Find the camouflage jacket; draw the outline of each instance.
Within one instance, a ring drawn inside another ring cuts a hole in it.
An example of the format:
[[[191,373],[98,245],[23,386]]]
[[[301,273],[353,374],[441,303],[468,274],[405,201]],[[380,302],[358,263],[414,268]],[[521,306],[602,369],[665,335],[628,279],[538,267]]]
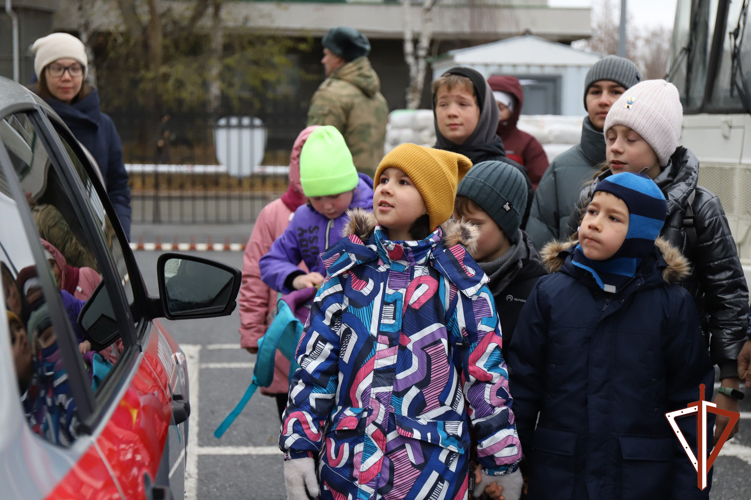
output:
[[[33,207],[32,215],[41,238],[47,241],[60,251],[68,264],[74,267],[90,267],[99,273],[97,263],[93,255],[77,238],[68,223],[55,206],[47,204],[40,204]]]
[[[389,112],[387,102],[380,92],[380,82],[367,57],[361,57],[346,64],[331,74],[320,86],[312,98],[308,114],[308,125],[332,125],[342,133],[351,152],[358,171],[373,175],[384,154],[385,135]]]

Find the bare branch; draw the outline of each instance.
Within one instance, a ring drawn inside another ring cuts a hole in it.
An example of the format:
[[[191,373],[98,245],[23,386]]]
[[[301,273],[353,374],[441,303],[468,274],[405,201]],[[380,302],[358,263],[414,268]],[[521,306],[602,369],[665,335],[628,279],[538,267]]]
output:
[[[186,30],[192,31],[195,26],[205,14],[210,4],[210,0],[198,0],[196,3],[192,13],[186,25]],[[218,1],[214,0],[214,9],[215,17],[217,12],[222,6],[216,4],[221,4],[221,0]]]

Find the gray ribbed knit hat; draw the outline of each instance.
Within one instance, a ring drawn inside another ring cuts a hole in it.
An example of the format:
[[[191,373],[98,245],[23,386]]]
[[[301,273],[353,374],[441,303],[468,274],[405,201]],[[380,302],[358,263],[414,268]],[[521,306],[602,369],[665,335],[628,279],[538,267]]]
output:
[[[603,131],[606,136],[608,131],[614,125],[625,125],[638,133],[651,147],[659,159],[661,166],[665,166],[677,148],[682,126],[682,107],[678,90],[674,85],[664,80],[646,80],[627,90],[611,107],[606,118]]]
[[[498,161],[485,161],[474,165],[458,185],[457,196],[464,196],[470,199],[482,208],[498,225],[512,243],[516,242],[523,215],[527,202],[527,185],[523,174],[516,168],[506,163]]]
[[[596,82],[604,80],[613,81],[628,89],[641,81],[641,75],[638,68],[634,63],[627,59],[613,55],[609,55],[599,61],[592,66],[588,72],[585,79],[584,104],[586,111],[586,96],[590,87]]]

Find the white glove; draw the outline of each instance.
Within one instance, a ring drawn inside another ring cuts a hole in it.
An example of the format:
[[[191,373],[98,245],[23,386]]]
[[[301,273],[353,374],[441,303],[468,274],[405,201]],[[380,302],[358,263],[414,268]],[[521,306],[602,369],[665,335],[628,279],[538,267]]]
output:
[[[305,489],[314,498],[318,497],[320,491],[316,476],[314,462],[313,458],[306,457],[304,458],[293,459],[284,461],[284,472],[287,495],[287,500],[308,500],[308,496]]]
[[[482,494],[487,486],[489,486],[494,482],[503,488],[502,495],[505,500],[519,500],[523,484],[523,478],[520,470],[517,469],[514,473],[498,476],[489,476],[483,473],[481,481],[475,485],[474,492],[475,497],[479,498]]]

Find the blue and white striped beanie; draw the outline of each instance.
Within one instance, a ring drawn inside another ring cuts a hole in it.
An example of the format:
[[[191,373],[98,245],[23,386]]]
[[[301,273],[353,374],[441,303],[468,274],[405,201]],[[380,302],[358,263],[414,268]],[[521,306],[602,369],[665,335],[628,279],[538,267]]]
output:
[[[665,197],[653,180],[646,175],[625,172],[609,176],[599,182],[593,192],[592,197],[598,192],[606,192],[614,195],[625,202],[629,212],[629,226],[625,240],[620,249],[611,257],[603,261],[593,261],[585,257],[579,244],[574,254],[574,264],[592,273],[601,288],[608,292],[614,292],[634,276],[643,259],[651,253],[656,239],[660,234],[667,216],[667,205]]]

